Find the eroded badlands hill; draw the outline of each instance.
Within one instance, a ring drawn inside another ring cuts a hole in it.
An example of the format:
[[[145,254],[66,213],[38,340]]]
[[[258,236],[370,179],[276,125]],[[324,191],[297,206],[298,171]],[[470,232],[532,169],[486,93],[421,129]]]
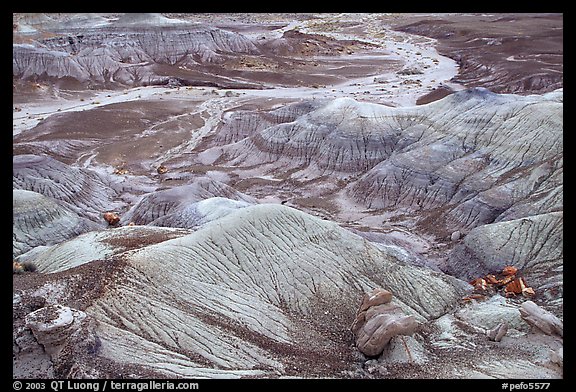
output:
[[[348,328],[354,317],[358,299],[365,290],[379,285],[396,293],[395,301],[406,313],[416,317],[423,331],[415,345],[424,345],[425,362],[446,355],[438,346],[444,338],[431,330],[434,320],[460,306],[460,299],[469,290],[466,283],[442,274],[411,266],[392,250],[381,249],[334,224],[287,207],[264,205],[245,208],[210,223],[190,234],[157,228],[144,235],[142,226],[113,229],[91,239],[83,236],[38,256],[37,264],[45,272],[53,271],[39,287],[26,287],[26,280],[20,282],[19,303],[28,303],[27,298],[42,295],[47,304],[63,304],[83,312],[84,316],[60,343],[44,343],[45,348],[63,350],[51,356],[55,375],[63,377],[119,377],[127,368],[135,376],[231,377],[293,375],[346,377],[353,373],[357,360],[350,345]],[[93,261],[86,259],[81,267],[72,258],[67,266],[62,264],[63,245],[76,254],[88,252],[99,243],[114,252],[101,252],[94,258],[100,266],[90,277],[84,271]],[[139,243],[133,250],[122,251],[123,241]],[[455,376],[455,367],[443,370],[445,376]],[[458,357],[459,349],[452,347],[451,356]],[[399,375],[408,370],[401,367],[393,371]],[[479,356],[476,361],[481,364],[486,358]],[[432,374],[418,366],[423,375]],[[539,372],[550,375],[544,366]],[[20,339],[25,341],[25,333],[21,330]]]
[[[174,19],[152,14],[134,15],[117,18],[92,20],[77,24],[64,24],[53,21],[23,17],[15,24],[20,42],[13,45],[13,76],[22,81],[48,81],[70,87],[87,88],[110,88],[155,85],[173,85],[216,86],[224,88],[263,88],[269,82],[280,85],[331,84],[357,72],[369,73],[378,67],[363,59],[357,59],[357,67],[341,73],[329,71],[338,65],[337,56],[343,52],[369,49],[376,45],[356,40],[338,40],[320,35],[303,34],[295,30],[287,31],[271,37],[252,37],[205,23]],[[327,56],[329,61],[319,62],[311,61],[309,57]],[[337,61],[332,65],[330,57]]]

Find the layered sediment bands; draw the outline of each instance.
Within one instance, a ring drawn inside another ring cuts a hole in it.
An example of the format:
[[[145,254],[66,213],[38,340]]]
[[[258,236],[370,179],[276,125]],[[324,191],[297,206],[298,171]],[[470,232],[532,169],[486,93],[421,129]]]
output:
[[[310,166],[318,169],[322,174],[338,172],[345,173],[364,171],[386,158],[391,154],[398,139],[399,131],[394,127],[390,127],[383,119],[388,115],[386,107],[378,105],[358,102],[349,98],[339,98],[332,101],[325,101],[321,107],[299,117],[295,120],[269,127],[224,149],[223,160],[239,166],[249,166],[259,163],[269,163],[280,161],[277,166],[295,168]]]
[[[82,82],[92,82],[100,85],[111,86],[115,83],[134,85],[157,83],[170,78],[159,76],[152,64],[163,64],[184,66],[222,62],[227,54],[258,54],[260,50],[247,38],[238,34],[207,26],[189,25],[185,28],[179,27],[119,27],[109,26],[103,29],[95,28],[79,31],[71,29],[59,36],[42,40],[42,46],[38,47],[28,44],[15,44],[13,48],[13,76],[25,79],[37,77],[61,78],[70,77]]]
[[[69,164],[75,162],[78,158],[86,153],[86,150],[96,145],[97,141],[93,139],[85,140],[58,139],[54,140],[41,140],[21,141],[23,139],[15,138],[13,140],[13,155],[29,155],[50,156],[64,163]]]
[[[110,21],[106,23],[88,21],[85,25],[72,23],[59,26],[49,23],[37,25],[38,30],[26,33],[16,30],[13,48],[13,78],[35,81],[41,80],[56,81],[66,79],[75,80],[91,88],[110,88],[159,84],[216,86],[230,88],[262,88],[269,83],[292,85],[308,85],[316,83],[331,83],[343,79],[329,62],[318,67],[318,63],[309,59],[314,56],[339,56],[350,51],[371,49],[376,45],[355,40],[340,40],[316,34],[306,34],[295,30],[285,32],[279,37],[259,39],[205,24],[173,20],[159,15],[141,15],[138,21]],[[373,73],[378,68],[368,60],[359,65],[360,70]],[[351,66],[345,73],[358,74]],[[319,72],[314,67],[324,68],[326,72]],[[296,68],[300,68],[296,76],[291,72]]]
[[[563,131],[562,97],[557,93],[536,97],[505,97],[476,89],[454,94],[432,104],[422,106],[425,110],[419,111],[421,124],[425,118],[428,127],[420,127],[420,132],[414,136],[409,131],[412,143],[398,143],[401,147],[388,159],[379,164],[350,186],[349,193],[372,208],[407,207],[422,210],[446,206],[445,216],[448,226],[467,229],[494,221],[517,203],[521,203],[525,214],[549,211],[558,208],[558,187],[562,187],[561,183],[550,181],[544,184],[547,178],[558,175],[562,171]],[[537,203],[532,212],[523,201],[532,196],[541,187],[541,203]]]
[[[196,202],[182,204],[175,208],[169,213],[159,217],[150,223],[149,225],[170,227],[195,228],[200,226],[208,222],[218,219],[231,213],[238,209],[247,207],[253,204],[245,201],[240,201],[219,197],[212,197]]]
[[[223,118],[214,137],[214,143],[218,145],[235,143],[240,141],[271,126],[279,124],[293,122],[299,117],[304,115],[318,108],[322,103],[314,101],[301,101],[303,102],[292,103],[270,111],[261,111],[255,112],[250,110],[234,111],[228,112]]]
[[[456,247],[449,257],[446,272],[462,279],[469,280],[501,269],[507,265],[515,266],[521,271],[526,281],[538,294],[540,298],[545,298],[549,304],[561,312],[561,308],[563,300],[563,212],[551,212],[545,214],[533,215],[529,217],[480,226],[470,231],[461,244]]]
[[[422,219],[434,219],[449,230],[469,230],[479,225],[562,209],[563,97],[562,90],[539,96],[507,96],[495,94],[479,87],[455,93],[431,104],[404,108],[394,108],[342,98],[314,102],[314,108],[290,121],[271,125],[264,114],[251,112],[232,112],[222,130],[221,142],[230,141],[228,145],[219,148],[219,161],[242,169],[264,164],[265,170],[279,175],[291,169],[292,178],[302,178],[301,169],[308,179],[321,177],[327,174],[349,179],[345,192],[357,202],[371,209],[401,209],[422,212]]]
[[[13,188],[18,189],[30,190],[60,201],[81,217],[85,217],[98,222],[102,222],[101,213],[116,208],[119,204],[113,201],[116,196],[116,192],[108,186],[100,175],[91,170],[70,166],[47,156],[29,155],[15,155],[13,159]]]
[[[335,50],[341,52],[352,49],[350,47],[356,45],[360,47],[373,46],[368,43],[355,40],[337,40],[321,34],[306,34],[296,30],[289,30],[284,32],[281,38],[267,40],[262,46],[268,51],[277,55],[286,56],[292,55],[303,56],[313,54],[326,55],[333,54]]]
[[[156,370],[174,372],[179,375],[201,375],[204,370],[193,367],[219,369],[222,373],[262,368],[289,371],[282,365],[290,362],[290,352],[299,352],[302,362],[315,353],[322,353],[331,361],[344,349],[336,336],[347,330],[355,315],[358,300],[366,289],[383,286],[395,292],[398,306],[421,321],[438,317],[456,304],[464,291],[464,283],[438,273],[406,265],[332,222],[327,222],[290,208],[276,205],[260,205],[241,209],[205,225],[194,233],[136,250],[124,258],[126,265],[121,278],[110,284],[105,294],[86,309],[86,313],[99,320],[104,331],[113,328],[144,338],[158,347],[149,352],[150,362],[165,350],[181,352],[198,365],[176,370],[177,358],[152,365]],[[104,352],[109,352],[124,339],[103,341]],[[147,314],[146,321],[137,315]],[[133,361],[125,356],[122,361]]]
[[[475,196],[462,202],[451,210],[446,217],[448,224],[468,229],[486,223],[498,222],[541,214],[554,211],[561,211],[563,207],[563,159],[561,154],[550,158],[544,162],[540,161],[511,170],[505,173],[489,188],[481,191]]]
[[[52,245],[75,237],[82,233],[99,228],[97,224],[79,216],[65,206],[53,199],[31,191],[13,189],[13,257],[16,257],[38,246]]]
[[[217,210],[222,207],[222,213],[228,209],[241,208],[251,204],[255,204],[256,200],[235,190],[226,184],[207,178],[199,178],[191,184],[158,190],[147,194],[122,217],[122,224],[131,222],[141,225],[150,224],[159,226],[182,227],[190,228],[205,222],[209,215],[214,214],[218,216]],[[211,198],[221,198],[220,203],[216,199],[212,205],[215,211],[211,211],[208,201]],[[197,204],[204,200],[205,204]]]
[[[522,197],[514,197],[514,204],[503,213],[496,218],[496,222],[503,221],[541,214],[551,211],[563,211],[563,155],[544,162],[540,165],[536,164],[530,168],[526,180],[521,184],[519,184],[519,192]]]
[[[558,16],[439,15],[300,15],[187,15],[131,14],[14,16],[13,233],[13,352],[15,377],[97,378],[300,377],[321,378],[562,377],[563,257],[563,98]],[[504,95],[479,87],[463,90],[447,80],[456,72],[455,63],[437,54],[434,40],[389,30],[391,24],[432,31],[444,50],[445,38],[458,45],[459,78],[472,86],[495,87],[522,94]],[[550,52],[535,50],[520,33],[532,32],[537,24],[549,29]],[[487,25],[500,29],[478,36],[475,29]]]

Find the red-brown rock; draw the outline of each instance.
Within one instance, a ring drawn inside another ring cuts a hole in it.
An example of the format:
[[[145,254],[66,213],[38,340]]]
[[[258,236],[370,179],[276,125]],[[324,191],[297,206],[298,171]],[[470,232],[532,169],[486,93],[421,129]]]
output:
[[[105,212],[103,216],[106,221],[107,221],[109,225],[117,225],[120,220],[120,219],[119,215],[113,212]]]
[[[504,289],[505,293],[507,296],[512,295],[522,294],[523,290],[527,287],[526,283],[523,278],[516,278],[510,282],[506,285]]]
[[[512,266],[505,266],[502,271],[502,274],[506,276],[513,275],[515,275],[516,274],[518,270],[516,267]]]

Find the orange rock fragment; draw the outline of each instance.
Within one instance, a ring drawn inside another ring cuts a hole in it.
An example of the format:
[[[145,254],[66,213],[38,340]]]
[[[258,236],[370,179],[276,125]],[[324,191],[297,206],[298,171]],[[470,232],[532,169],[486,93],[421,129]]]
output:
[[[516,267],[512,266],[505,266],[502,271],[502,274],[506,276],[513,275],[515,275],[516,274],[518,270]]]
[[[488,283],[493,284],[498,284],[499,282],[499,281],[494,275],[490,274],[489,274],[484,277],[484,278]]]
[[[359,313],[366,310],[371,307],[383,304],[389,303],[392,299],[392,293],[387,290],[380,288],[374,288],[371,292],[365,293],[364,297],[358,312]]]
[[[463,298],[463,300],[468,301],[476,299],[475,296],[481,296],[487,291],[491,289],[499,290],[504,288],[504,294],[509,297],[521,294],[526,297],[531,297],[535,295],[535,292],[533,288],[527,286],[527,284],[523,277],[515,277],[518,270],[515,266],[505,266],[500,275],[488,274],[483,277],[475,279],[469,282],[478,293]]]
[[[470,282],[469,283],[477,290],[486,290],[488,287],[488,285],[485,279],[483,278],[477,278]]]
[[[120,217],[116,213],[112,212],[105,212],[103,216],[106,221],[107,221],[109,225],[115,225],[120,221]]]
[[[14,261],[13,262],[13,273],[20,273],[24,272],[24,268],[21,263]]]
[[[504,290],[506,295],[506,296],[510,296],[520,294],[522,294],[525,289],[527,288],[526,283],[523,278],[516,278],[506,285]]]
[[[504,286],[508,284],[516,279],[515,275],[509,275],[500,280],[498,282],[500,286]]]

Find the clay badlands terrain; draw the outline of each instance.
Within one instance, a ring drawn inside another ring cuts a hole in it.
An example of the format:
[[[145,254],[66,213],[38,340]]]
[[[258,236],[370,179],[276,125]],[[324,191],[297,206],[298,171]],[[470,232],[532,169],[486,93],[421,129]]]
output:
[[[563,378],[563,16],[554,14],[13,14],[13,378]]]

